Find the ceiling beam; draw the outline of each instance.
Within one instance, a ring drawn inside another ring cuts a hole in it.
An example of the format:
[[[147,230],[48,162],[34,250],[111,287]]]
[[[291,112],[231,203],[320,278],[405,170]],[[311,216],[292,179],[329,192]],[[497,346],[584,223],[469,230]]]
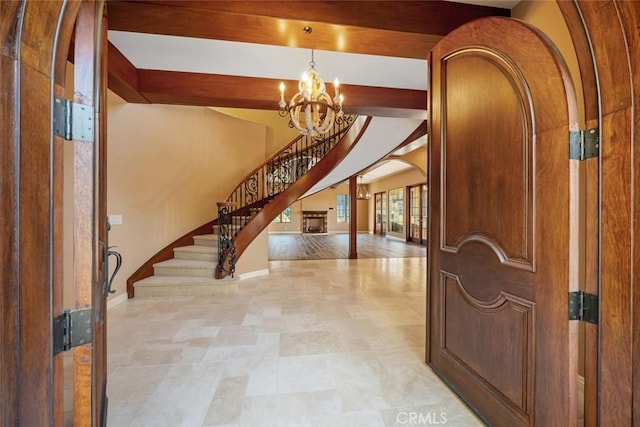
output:
[[[114,30],[222,40],[365,54],[423,59],[442,36],[458,26],[473,19],[490,15],[509,15],[509,10],[438,1],[343,1],[335,2],[307,1],[280,2],[220,1],[110,1],[108,5],[109,11],[109,28]],[[312,34],[306,34],[301,30],[307,25],[313,28]]]
[[[436,0],[406,0],[380,1],[376,0],[356,1],[351,0],[343,1],[338,0],[326,1],[249,1],[235,0],[231,1],[173,0],[132,0],[137,2],[161,4],[176,7],[183,7],[245,15],[262,16],[315,23],[326,23],[349,26],[444,36],[456,28],[474,19],[490,16],[511,16],[508,9]]]
[[[279,97],[278,87],[281,80],[209,74],[152,70],[137,70],[137,89],[146,102],[168,104],[276,110]],[[426,113],[427,91],[348,85],[341,85],[341,92],[345,98],[345,112],[352,114],[373,114],[396,117],[424,117]],[[297,86],[297,81],[284,81],[287,87],[292,88]]]
[[[108,44],[108,87],[126,101],[134,103],[150,103],[138,90],[138,83],[137,70],[134,66],[110,41]]]

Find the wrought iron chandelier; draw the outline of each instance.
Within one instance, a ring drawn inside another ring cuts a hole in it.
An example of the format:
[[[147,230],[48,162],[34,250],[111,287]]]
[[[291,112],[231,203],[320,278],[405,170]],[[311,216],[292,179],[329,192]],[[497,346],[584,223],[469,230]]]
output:
[[[298,91],[287,104],[284,97],[285,87],[284,82],[280,82],[279,116],[284,117],[289,116],[289,126],[298,130],[303,134],[314,136],[320,136],[328,132],[332,127],[334,123],[340,123],[343,118],[342,106],[343,98],[339,90],[339,82],[337,77],[334,81],[334,95],[333,99],[326,91],[325,82],[315,68],[314,53],[312,49],[311,54],[310,68],[302,76],[298,83]]]

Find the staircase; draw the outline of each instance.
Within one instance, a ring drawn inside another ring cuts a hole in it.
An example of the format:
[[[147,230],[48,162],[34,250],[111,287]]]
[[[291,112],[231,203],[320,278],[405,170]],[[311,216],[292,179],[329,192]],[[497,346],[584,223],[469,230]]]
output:
[[[218,235],[215,234],[217,226],[213,226],[213,233],[193,236],[193,245],[177,247],[173,249],[174,258],[153,264],[154,275],[139,281],[135,282],[135,292],[137,296],[166,296],[225,295],[234,293],[238,286],[238,280],[228,277],[223,280],[214,279],[214,274],[217,264],[218,248]]]
[[[334,125],[326,137],[299,136],[248,174],[229,195],[225,201],[218,203],[218,218],[181,237],[157,253],[127,279],[127,292],[129,297],[138,296],[215,295],[234,293],[238,289],[237,279],[233,279],[236,261],[253,240],[288,206],[297,200],[346,157],[365,131],[371,119],[366,117],[347,117]],[[208,234],[209,229],[215,233]]]

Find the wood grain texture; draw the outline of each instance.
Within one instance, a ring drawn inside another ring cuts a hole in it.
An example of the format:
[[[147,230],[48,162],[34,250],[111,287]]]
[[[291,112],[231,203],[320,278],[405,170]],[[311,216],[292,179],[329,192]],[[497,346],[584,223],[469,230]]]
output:
[[[135,81],[130,78],[130,85],[136,84],[137,95],[131,95],[129,91],[110,86],[112,90],[131,102],[143,102],[190,105],[262,109],[277,110],[278,86],[282,80],[274,79],[195,73],[141,69],[137,71]],[[380,112],[397,110],[401,111],[412,110],[424,111],[426,107],[426,91],[347,85],[341,85],[341,91],[345,97],[345,107],[350,114],[373,109]],[[286,80],[285,85],[291,94],[298,81]]]
[[[633,203],[629,213],[632,225],[627,231],[631,237],[631,253],[627,256],[631,258],[630,271],[623,272],[630,277],[630,290],[632,301],[631,308],[627,303],[623,307],[632,312],[632,349],[633,353],[631,363],[627,368],[632,370],[632,418],[635,424],[640,420],[640,367],[640,311],[636,308],[640,306],[640,257],[638,253],[640,246],[640,230],[638,226],[640,222],[640,153],[638,149],[638,135],[640,135],[640,123],[638,119],[640,100],[640,35],[638,31],[638,23],[640,19],[640,6],[637,2],[617,3],[619,14],[627,45],[629,72],[632,86],[633,106],[633,118],[624,124],[631,126],[631,137],[630,144],[615,144],[615,150],[630,150],[631,158],[631,165],[630,178],[631,182],[630,197]],[[602,190],[607,193],[607,199],[612,196],[608,193],[613,190],[612,186],[617,184],[613,182],[609,182]],[[612,284],[609,281],[605,284],[603,277],[602,287]],[[607,245],[603,245],[603,252],[610,249]],[[620,331],[619,333],[627,334],[629,331]],[[622,281],[621,285],[626,286],[626,281]],[[625,175],[620,174],[618,180]],[[609,363],[614,364],[615,360]]]
[[[568,74],[553,49],[536,30],[518,21],[496,18],[486,18],[463,26],[445,37],[433,50],[430,101],[430,249],[428,294],[430,327],[428,333],[427,360],[488,423],[498,425],[574,425],[577,421],[577,359],[570,350],[577,342],[577,328],[568,323],[566,302],[567,291],[578,286],[578,278],[570,276],[569,238],[577,233],[569,222],[569,175],[566,134],[578,123],[575,96]],[[505,299],[516,298],[520,317],[503,315],[501,321],[486,312],[487,320],[480,320],[483,307],[503,306]],[[491,343],[458,339],[456,332],[462,330],[470,336],[485,337]],[[485,358],[479,348],[488,345],[501,350],[491,350],[500,363]],[[457,284],[447,291],[443,277],[455,278]],[[450,342],[455,342],[455,358],[447,350]],[[463,289],[467,299],[460,297],[457,288]],[[510,370],[504,366],[513,364],[520,370]],[[466,68],[471,68],[477,76],[469,76]],[[456,67],[457,54],[463,67]]]
[[[0,324],[0,404],[0,426],[16,425],[18,411],[16,398],[18,383],[17,323],[19,280],[18,250],[19,242],[17,191],[15,180],[19,173],[18,162],[19,149],[18,140],[19,134],[16,125],[16,116],[15,105],[17,90],[14,72],[14,59],[11,55],[13,48],[8,48],[0,52],[0,106],[0,138],[3,142],[0,146],[0,213],[3,219],[2,232],[0,232],[0,267],[0,319],[4,319]],[[3,17],[16,18],[10,14],[17,9],[8,10],[5,2],[1,2]],[[13,33],[3,35],[11,39]]]
[[[350,212],[349,233],[349,259],[358,259],[357,244],[357,217],[358,219],[357,210],[357,177],[355,175],[349,178],[349,189],[350,207],[349,205]]]
[[[289,1],[285,2],[277,1],[219,1],[213,2],[198,0],[193,1],[177,0],[141,0],[145,3],[163,4],[167,6],[211,10],[228,13],[276,17],[288,19],[305,20],[313,15],[331,23],[346,25],[429,34],[445,35],[457,27],[473,19],[486,16],[508,16],[508,10],[490,7],[439,1],[386,1],[368,0],[365,7],[352,1]]]
[[[583,244],[585,249],[584,262],[585,267],[584,278],[584,290],[595,295],[599,294],[599,248],[600,244],[599,225],[599,159],[589,159],[583,162],[585,188],[581,194],[585,220],[583,235]],[[575,84],[582,84],[584,103],[584,115],[585,129],[598,128],[599,100],[596,78],[595,65],[593,61],[591,47],[580,11],[576,2],[567,2],[559,1],[558,5],[570,31],[579,65],[581,80]],[[580,349],[584,358],[584,426],[589,427],[595,427],[598,422],[598,326],[584,322],[584,348]]]
[[[424,59],[432,46],[446,33],[461,24],[480,17],[495,15],[509,16],[508,10],[434,1],[368,2],[366,7],[354,2],[199,2],[119,2],[110,2],[110,28],[116,30],[225,40],[378,55],[417,58]],[[302,28],[306,25],[312,25],[312,34],[304,34]],[[294,28],[300,32],[287,30]]]
[[[580,81],[573,83],[577,85],[582,85],[583,90],[585,122],[597,120],[599,112],[595,70],[590,44],[582,18],[576,2],[570,1],[558,1],[556,3],[560,9],[568,28],[570,28],[570,35],[572,39],[578,62],[580,73]]]
[[[15,57],[15,52],[17,36],[16,29],[20,28],[21,24],[20,8],[22,7],[22,4],[16,1],[12,2],[5,1],[0,3],[0,55],[8,57]]]
[[[636,26],[640,15],[636,2],[577,2],[590,36],[600,89],[601,168],[600,172],[601,212],[600,316],[598,425],[632,425],[634,418],[634,390],[640,383],[633,364],[639,360],[640,349],[637,344],[638,317],[634,318],[634,304],[637,300],[638,284],[634,266],[637,262],[635,251],[638,233],[633,226],[634,216],[638,209],[635,203],[633,170],[638,166],[635,152],[637,125],[633,118],[639,82],[637,76],[639,43]]]
[[[73,277],[75,301],[75,308],[93,307],[92,329],[98,341],[73,348],[74,363],[73,400],[73,422],[75,426],[91,426],[97,421],[96,408],[99,404],[96,392],[103,380],[101,371],[95,367],[96,356],[101,350],[99,328],[96,321],[101,309],[100,305],[94,306],[94,297],[99,262],[97,249],[98,241],[96,217],[96,205],[100,196],[96,184],[96,176],[98,164],[97,147],[99,143],[74,140],[73,177],[73,222],[74,226],[73,241],[74,252],[73,261]],[[96,108],[96,82],[99,78],[99,72],[96,68],[98,29],[98,25],[101,21],[101,2],[83,2],[78,12],[75,31],[74,58],[74,102]],[[95,114],[94,116],[94,139],[99,139],[99,132],[95,127]]]
[[[478,52],[475,48],[468,51],[460,51],[443,60],[443,85],[446,89],[443,110],[447,117],[443,153],[446,159],[453,159],[443,163],[444,185],[443,191],[444,207],[441,227],[444,245],[449,249],[455,251],[469,239],[491,237],[494,248],[509,262],[520,263],[534,269],[533,238],[533,183],[532,176],[533,146],[532,135],[522,131],[532,127],[528,95],[524,86],[514,78],[508,62],[490,52]],[[477,146],[469,156],[469,145],[464,143],[465,139],[474,134],[478,136]],[[498,135],[510,143],[498,146],[490,139]],[[492,120],[496,111],[502,111],[500,120]],[[473,93],[469,93],[468,88],[475,86]],[[483,236],[476,234],[476,230],[482,230]],[[500,166],[500,174],[495,170]]]
[[[94,249],[93,256],[95,265],[92,295],[92,306],[95,314],[94,318],[93,343],[94,350],[93,361],[92,390],[92,425],[105,426],[108,408],[106,392],[107,386],[107,320],[108,256],[107,252],[109,245],[107,223],[107,115],[108,46],[107,21],[104,2],[97,2],[94,11],[96,46],[95,52],[96,66],[95,96],[96,118],[96,155],[94,181],[94,186],[96,193],[94,208]]]
[[[107,47],[108,55],[107,61],[108,63],[108,87],[126,101],[132,103],[150,103],[138,90],[138,81],[137,70],[133,65],[114,45],[109,42]]]

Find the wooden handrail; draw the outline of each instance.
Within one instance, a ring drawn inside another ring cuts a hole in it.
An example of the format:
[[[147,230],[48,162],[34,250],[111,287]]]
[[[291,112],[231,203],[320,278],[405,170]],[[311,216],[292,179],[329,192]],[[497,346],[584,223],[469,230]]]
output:
[[[327,152],[318,163],[298,179],[263,206],[250,221],[245,224],[233,238],[236,261],[259,233],[266,228],[277,215],[303,195],[332,170],[346,157],[362,136],[371,121],[371,117],[360,117],[355,120],[348,130],[332,149]],[[218,269],[216,277],[221,278],[225,276],[224,269]]]
[[[294,153],[288,153],[284,156],[281,154],[285,153],[299,142],[303,138],[311,137],[301,134],[300,134],[255,168],[244,176],[244,177],[240,182],[227,196],[224,200],[229,201],[242,185],[258,172],[264,168],[275,159],[282,161],[296,157]],[[325,143],[328,138],[318,139],[314,137],[315,142],[307,146],[305,149],[310,150]]]

